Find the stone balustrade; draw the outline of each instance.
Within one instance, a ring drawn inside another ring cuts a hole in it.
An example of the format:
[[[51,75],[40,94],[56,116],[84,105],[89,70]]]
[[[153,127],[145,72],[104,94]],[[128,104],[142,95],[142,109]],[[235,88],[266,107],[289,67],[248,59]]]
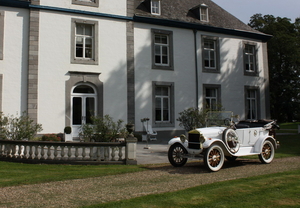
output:
[[[136,141],[122,142],[109,142],[105,143],[101,142],[51,142],[29,141],[0,140],[0,160],[5,161],[12,161],[32,163],[43,163],[66,164],[136,164]]]

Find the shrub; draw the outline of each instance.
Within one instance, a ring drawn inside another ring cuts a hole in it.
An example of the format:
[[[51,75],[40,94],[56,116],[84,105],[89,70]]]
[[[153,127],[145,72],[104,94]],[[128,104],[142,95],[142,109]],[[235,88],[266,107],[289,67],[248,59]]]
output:
[[[4,139],[19,140],[26,139],[30,140],[33,139],[37,132],[43,131],[42,130],[42,125],[34,122],[24,111],[20,117],[6,116],[4,116],[2,112],[0,114],[0,126],[1,124],[0,133],[1,137]]]
[[[69,126],[66,126],[64,129],[64,133],[67,134],[71,134],[72,130],[73,129]]]
[[[81,126],[81,129],[79,134],[84,140],[85,141],[106,142],[110,142],[115,140],[116,138],[123,137],[127,134],[126,129],[123,124],[123,120],[119,119],[116,123],[113,119],[113,118],[108,115],[103,116],[105,117],[96,116],[92,117],[92,124],[85,124]]]
[[[46,134],[42,136],[42,141],[61,141],[61,138],[59,137],[55,134]]]
[[[206,116],[207,110],[196,108],[191,107],[179,113],[179,118],[177,118],[177,121],[180,121],[179,126],[183,128],[187,131],[188,131],[192,130],[196,128],[205,127],[206,123]]]

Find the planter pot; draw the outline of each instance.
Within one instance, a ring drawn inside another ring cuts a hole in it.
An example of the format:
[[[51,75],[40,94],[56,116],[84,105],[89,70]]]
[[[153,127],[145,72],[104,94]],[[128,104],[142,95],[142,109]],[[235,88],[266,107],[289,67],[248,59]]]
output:
[[[73,141],[72,134],[64,134],[65,142],[72,142]]]

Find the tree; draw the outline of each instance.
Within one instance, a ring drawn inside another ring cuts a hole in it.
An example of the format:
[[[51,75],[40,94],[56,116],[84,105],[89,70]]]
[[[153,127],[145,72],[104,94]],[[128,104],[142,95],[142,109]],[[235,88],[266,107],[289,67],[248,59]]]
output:
[[[273,36],[268,42],[268,60],[269,70],[270,88],[271,114],[272,118],[282,121],[290,121],[300,119],[300,45],[300,18],[296,19],[295,23],[291,23],[291,20],[287,18],[274,17],[273,15],[266,15],[256,14],[251,17],[249,26],[259,31]]]

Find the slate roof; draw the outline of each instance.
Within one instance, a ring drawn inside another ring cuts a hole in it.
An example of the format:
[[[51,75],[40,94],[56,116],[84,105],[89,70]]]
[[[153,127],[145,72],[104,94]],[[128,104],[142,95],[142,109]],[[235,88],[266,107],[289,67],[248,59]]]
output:
[[[135,17],[143,17],[160,20],[166,20],[177,21],[183,23],[189,23],[211,27],[222,28],[232,30],[254,33],[262,35],[266,35],[252,28],[219,6],[211,0],[161,0],[161,15],[152,15],[150,11],[150,0],[135,0]],[[203,3],[208,6],[209,22],[204,22],[199,20],[193,11],[198,8]]]

